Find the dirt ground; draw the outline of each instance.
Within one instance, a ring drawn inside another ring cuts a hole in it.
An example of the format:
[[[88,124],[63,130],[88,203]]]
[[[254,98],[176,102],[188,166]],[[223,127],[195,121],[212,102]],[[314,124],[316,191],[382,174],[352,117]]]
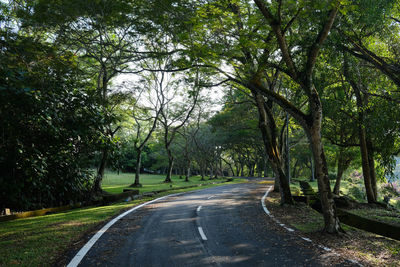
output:
[[[321,215],[303,203],[299,203],[294,206],[280,206],[279,201],[280,197],[279,193],[270,192],[266,200],[266,206],[275,217],[280,221],[295,228],[298,233],[312,240],[316,243],[330,248],[335,252],[348,259],[357,261],[364,266],[400,266],[400,241],[395,240],[354,228],[346,225],[342,225],[346,233],[342,235],[338,236],[322,233],[323,223],[323,219]]]

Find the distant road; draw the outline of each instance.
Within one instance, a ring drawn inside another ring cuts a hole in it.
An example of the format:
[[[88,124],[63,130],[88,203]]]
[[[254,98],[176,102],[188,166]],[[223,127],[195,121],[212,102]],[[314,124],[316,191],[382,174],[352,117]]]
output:
[[[322,250],[318,249],[301,239],[295,234],[284,231],[265,214],[261,206],[260,199],[268,186],[260,184],[256,181],[251,183],[221,186],[188,193],[180,196],[171,197],[144,207],[126,216],[115,224],[96,242],[83,259],[79,266],[321,266],[330,264],[323,261],[325,257]]]

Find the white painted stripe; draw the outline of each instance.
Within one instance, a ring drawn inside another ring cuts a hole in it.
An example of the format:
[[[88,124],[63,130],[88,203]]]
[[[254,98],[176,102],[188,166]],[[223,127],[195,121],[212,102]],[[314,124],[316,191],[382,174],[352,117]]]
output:
[[[271,217],[274,221],[287,230],[291,232],[295,231],[294,229],[287,227],[283,224],[278,221],[277,219],[273,218],[273,216],[266,207],[265,203],[265,199],[269,193],[271,191],[272,187],[269,187],[264,195],[261,200],[262,206],[266,214]],[[328,252],[332,251],[333,250],[329,248],[321,245],[316,245],[320,248]],[[348,259],[348,261],[359,265],[360,266],[364,266],[358,262],[354,260]],[[308,242],[313,243],[313,242],[311,239],[303,237],[300,237],[304,240]],[[334,252],[332,253],[335,255],[341,256],[338,253]]]
[[[197,212],[201,212],[200,211],[202,207],[203,206],[198,206],[197,211]]]
[[[271,185],[267,190],[265,194],[264,195],[261,200],[262,206],[264,210],[267,215],[271,216],[270,212],[266,207],[265,203],[265,199],[269,193],[272,188]]]
[[[312,240],[308,238],[302,237],[301,236],[302,239],[308,242],[312,242]]]
[[[206,199],[210,199],[214,197],[215,196],[211,196]]]
[[[291,228],[284,226],[283,226],[285,229],[291,232],[294,232],[295,230]]]
[[[204,240],[208,240],[207,239],[206,235],[205,235],[203,230],[202,227],[198,227],[198,230],[202,239]]]
[[[178,194],[173,194],[155,199],[137,206],[136,206],[129,210],[121,214],[115,218],[110,221],[104,226],[85,244],[78,252],[75,256],[70,262],[67,266],[68,267],[74,267],[78,265],[90,249],[103,234],[104,233],[114,224],[119,220],[130,213],[142,207],[155,202],[161,200],[165,198],[182,194],[183,193],[176,193]]]
[[[325,251],[329,251],[327,252],[331,251],[331,249],[327,247],[320,245],[317,246],[325,250]]]

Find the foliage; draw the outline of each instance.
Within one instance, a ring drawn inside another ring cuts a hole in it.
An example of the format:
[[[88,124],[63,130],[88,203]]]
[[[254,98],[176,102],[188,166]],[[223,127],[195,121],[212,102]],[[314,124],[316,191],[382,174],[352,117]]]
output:
[[[96,103],[96,99],[90,86],[80,81],[80,73],[76,66],[76,59],[72,53],[59,54],[57,49],[48,44],[37,42],[33,38],[2,31],[0,38],[1,45],[0,58],[1,63],[0,70],[0,131],[2,132],[0,146],[0,167],[1,171],[0,186],[0,200],[1,206],[19,210],[60,205],[83,197],[91,184],[91,175],[85,169],[87,161],[96,148],[100,144],[97,130],[102,124],[101,112]]]

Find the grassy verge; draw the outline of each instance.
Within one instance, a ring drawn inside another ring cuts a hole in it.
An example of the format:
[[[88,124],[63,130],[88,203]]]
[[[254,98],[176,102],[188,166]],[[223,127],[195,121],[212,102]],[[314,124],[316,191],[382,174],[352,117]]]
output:
[[[69,248],[75,244],[80,246],[85,245],[79,243],[84,236],[94,230],[114,216],[131,207],[158,197],[169,194],[197,190],[200,188],[196,187],[177,190],[173,190],[159,194],[152,198],[146,198],[129,202],[117,203],[112,205],[99,207],[88,207],[50,215],[22,219],[6,222],[0,222],[0,266],[50,266]],[[241,182],[244,180],[236,179],[232,182],[224,183],[223,185]],[[217,184],[209,184],[201,187],[201,189],[217,186]]]
[[[342,224],[343,229],[346,231],[346,234],[341,236],[335,236],[321,233],[324,224],[322,215],[317,212],[303,203],[299,203],[294,206],[280,206],[279,202],[279,193],[270,193],[266,201],[267,207],[278,220],[302,232],[302,235],[311,239],[315,242],[331,248],[345,258],[356,260],[366,266],[400,266],[400,242],[392,239],[380,236],[361,230]]]

